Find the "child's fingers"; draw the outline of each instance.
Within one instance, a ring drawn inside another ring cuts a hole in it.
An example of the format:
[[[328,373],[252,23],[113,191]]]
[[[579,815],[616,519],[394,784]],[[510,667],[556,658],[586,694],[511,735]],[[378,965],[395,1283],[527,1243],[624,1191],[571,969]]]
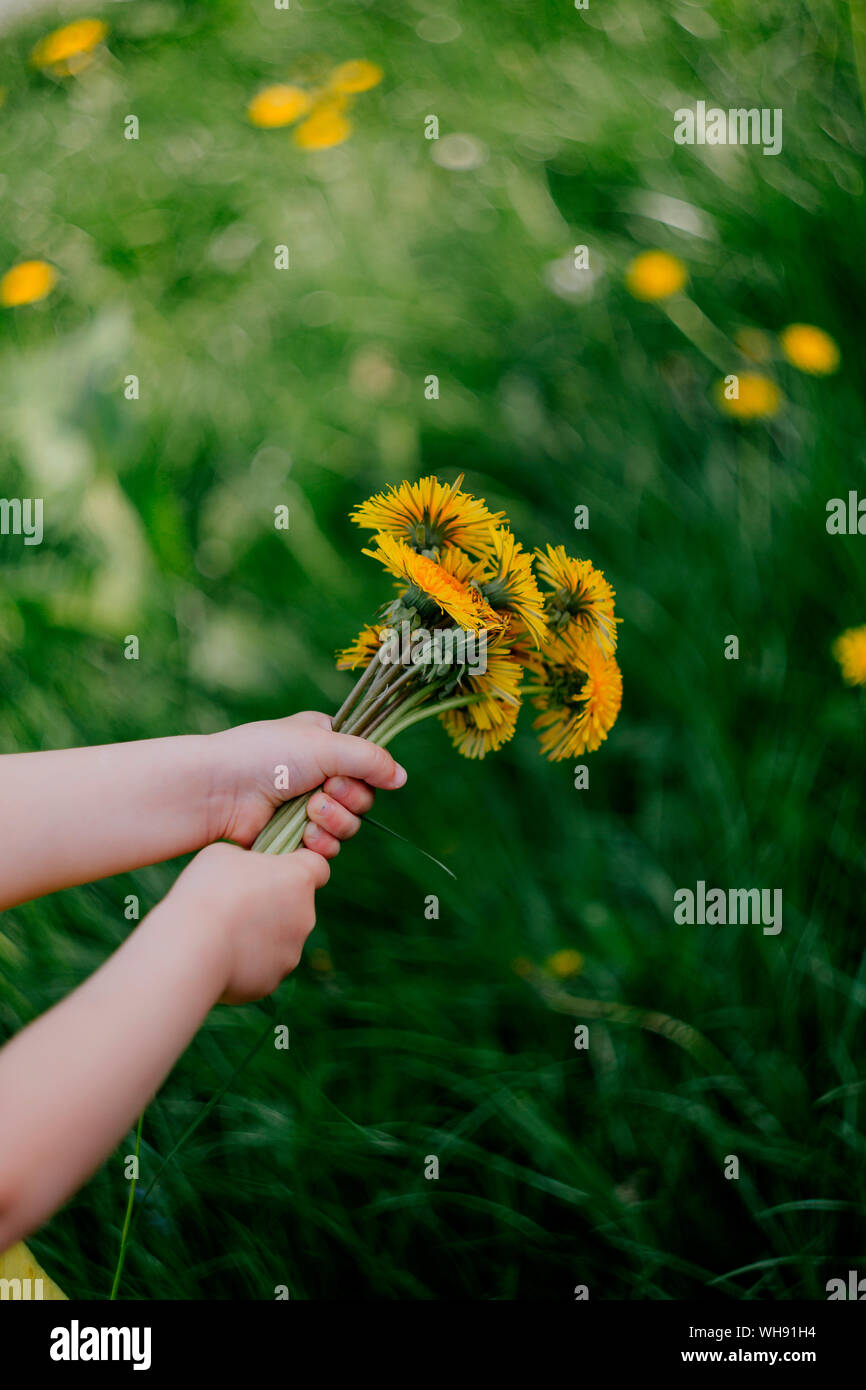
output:
[[[365,783],[349,777],[332,777],[325,782],[322,790],[350,811],[358,815],[363,815],[371,809],[374,803],[374,791]]]
[[[341,804],[323,792],[317,792],[311,799],[307,806],[307,815],[310,820],[339,840],[345,840],[356,834],[360,828],[361,821]]]
[[[316,750],[320,767],[326,778],[335,775],[352,777],[383,789],[395,789],[403,786],[407,779],[407,773],[391,756],[388,752],[367,740],[350,734],[332,733],[321,735],[317,742]]]
[[[316,711],[306,710],[289,717],[295,721],[303,723],[330,731],[332,724],[332,717],[322,712]]]
[[[340,841],[315,823],[309,820],[305,827],[303,835],[303,842],[307,849],[326,860],[336,857],[340,850]]]
[[[310,848],[300,848],[296,850],[283,861],[288,864],[290,860],[295,861],[295,868],[299,861],[309,874],[314,888],[318,889],[326,885],[330,877],[330,868],[317,845],[314,853]],[[282,859],[282,855],[274,858]],[[307,829],[311,828],[308,824]]]

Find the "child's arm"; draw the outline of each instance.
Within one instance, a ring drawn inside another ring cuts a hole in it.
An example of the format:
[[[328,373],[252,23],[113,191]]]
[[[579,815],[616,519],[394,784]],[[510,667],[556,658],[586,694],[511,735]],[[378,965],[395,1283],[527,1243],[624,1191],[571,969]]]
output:
[[[368,787],[397,788],[407,776],[386,751],[360,738],[332,732],[327,715],[304,712],[286,719],[250,724],[213,735],[169,738],[87,748],[0,756],[0,909],[66,887],[168,859],[226,837],[248,847],[282,801],[327,782],[325,792],[311,801],[304,843],[329,858],[338,851],[337,841],[357,829],[356,814],[368,810],[372,802]],[[288,767],[288,788],[276,790],[276,767]]]
[[[315,923],[314,891],[330,877],[326,858],[303,848],[287,856],[260,856],[229,845],[214,845],[205,850],[185,869],[166,898],[92,977],[0,1050],[0,1253],[37,1227],[85,1181],[134,1123],[215,1002],[244,1003],[271,992],[298,963],[303,943]]]

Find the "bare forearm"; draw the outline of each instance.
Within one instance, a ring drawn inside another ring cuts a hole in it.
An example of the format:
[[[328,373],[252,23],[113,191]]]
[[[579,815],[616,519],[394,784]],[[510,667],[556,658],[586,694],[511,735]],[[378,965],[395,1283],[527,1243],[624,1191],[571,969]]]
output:
[[[226,976],[217,937],[205,922],[192,921],[168,901],[155,910],[106,964],[69,997],[18,1034],[0,1053],[0,1252],[38,1226],[83,1183],[129,1130],[222,992]]]
[[[189,736],[57,751],[9,755],[0,759],[0,859],[0,909],[66,887],[178,856],[207,843],[210,815],[209,740],[204,736]]]

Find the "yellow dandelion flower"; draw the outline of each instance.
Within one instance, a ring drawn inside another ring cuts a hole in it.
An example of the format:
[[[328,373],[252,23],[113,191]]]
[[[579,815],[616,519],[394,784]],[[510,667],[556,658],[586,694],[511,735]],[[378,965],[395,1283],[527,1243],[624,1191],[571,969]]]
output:
[[[837,370],[840,362],[840,353],[837,344],[824,330],[808,324],[797,323],[787,326],[780,335],[780,342],[784,355],[792,365],[802,372],[819,376],[832,374]]]
[[[567,978],[579,974],[582,970],[585,962],[582,954],[574,949],[564,948],[551,955],[545,963],[547,971],[559,978]]]
[[[329,149],[342,143],[351,135],[352,127],[344,113],[346,104],[343,98],[338,97],[333,100],[320,102],[315,105],[311,113],[294,131],[292,139],[299,148],[315,151]]]
[[[471,705],[463,708],[446,711],[439,716],[456,750],[463,756],[470,759],[481,759],[491,752],[499,749],[512,738],[515,731],[519,710],[517,706],[503,705],[497,718],[488,722],[487,727],[482,728],[477,721],[476,712],[480,706]]]
[[[525,635],[521,641],[514,643],[509,626],[503,632],[503,639],[511,649],[512,656],[521,666],[536,682],[541,678],[544,668],[544,661],[543,650],[538,650],[527,642]],[[545,644],[548,640],[550,635],[549,628],[545,640]]]
[[[337,670],[349,670],[367,666],[372,658],[381,648],[381,634],[383,627],[376,625],[365,625],[354,641],[349,646],[337,652]]]
[[[591,636],[605,655],[610,655],[616,650],[618,621],[614,613],[615,592],[600,570],[596,569],[590,561],[574,559],[567,555],[564,546],[554,547],[548,545],[545,552],[536,551],[537,570],[542,583],[551,591],[545,598],[545,614],[552,627],[561,632],[571,628]]]
[[[387,533],[380,533],[374,537],[375,550],[364,549],[363,553],[379,561],[389,572],[409,586],[402,597],[404,604],[415,608],[424,619],[446,613],[463,630],[476,631],[486,627],[496,630],[502,623],[476,589],[455,577],[427,556],[417,553],[402,541]]]
[[[54,287],[58,277],[54,266],[44,260],[28,260],[13,266],[0,280],[0,304],[10,307],[32,304],[46,297]]]
[[[760,373],[745,372],[738,374],[736,396],[729,396],[733,387],[722,381],[717,383],[715,392],[717,403],[720,409],[734,418],[747,421],[769,418],[778,413],[782,398],[778,385],[770,378]]]
[[[482,561],[472,557],[466,552],[455,546],[449,546],[436,551],[437,563],[450,574],[461,582],[479,588],[485,573],[485,567]]]
[[[517,707],[503,706],[501,718],[482,730],[473,716],[474,705],[465,708],[446,711],[438,717],[445,728],[454,747],[460,755],[473,760],[483,759],[490,752],[497,751],[514,736],[519,711]]]
[[[542,684],[546,687],[532,701],[543,713],[533,722],[540,735],[541,750],[552,762],[595,751],[606,738],[617,719],[622,702],[622,677],[615,658],[604,654],[590,635],[570,628],[559,634],[551,635],[544,649],[545,666]]]
[[[682,289],[687,279],[687,271],[684,263],[674,256],[661,250],[650,250],[640,254],[632,260],[627,268],[625,280],[626,286],[633,297],[646,302],[654,302],[670,297]]]
[[[484,729],[499,725],[505,718],[501,706],[520,707],[522,670],[506,646],[497,646],[495,639],[488,649],[486,669],[483,673],[466,675],[460,682],[461,693],[478,695],[484,697],[457,713],[470,712],[479,728]]]
[[[438,563],[462,582],[470,584],[478,590],[502,620],[503,636],[507,635],[508,645],[520,650],[520,660],[525,664],[530,649],[539,649],[547,631],[547,623],[543,613],[544,599],[537,585],[532,568],[532,557],[522,551],[522,545],[506,530],[494,530],[488,543],[480,542],[479,551],[484,557],[476,560],[457,547],[450,546],[438,552]]]
[[[532,556],[526,552],[510,531],[501,528],[493,531],[488,541],[482,543],[480,547],[483,565],[479,586],[485,598],[496,611],[510,614],[509,635],[518,643],[526,639],[536,647],[540,647],[547,632],[547,624],[544,614],[544,600],[532,569]]]
[[[309,111],[312,105],[312,96],[300,87],[284,84],[276,84],[263,89],[250,102],[247,109],[247,115],[252,124],[261,128],[277,128],[291,124]]]
[[[522,668],[499,638],[494,637],[487,650],[486,669],[484,673],[465,675],[460,682],[460,693],[481,696],[468,706],[443,712],[439,717],[457,751],[469,758],[483,758],[488,752],[497,750],[510,740],[515,731],[521,700],[520,687],[523,673]]]
[[[859,685],[866,684],[866,626],[844,630],[832,644],[832,654],[840,666],[842,676],[845,682],[851,685]]]
[[[41,69],[62,70],[72,71],[76,66],[76,60],[89,55],[104,40],[109,28],[103,21],[85,18],[77,20],[50,33],[38,42],[31,53],[31,63]]]
[[[328,80],[328,88],[333,92],[343,94],[356,94],[366,91],[379,84],[383,77],[383,71],[379,66],[365,59],[356,59],[345,62],[334,68]]]
[[[350,514],[351,520],[364,529],[389,534],[400,539],[414,550],[436,556],[444,547],[456,547],[477,555],[480,547],[489,541],[492,532],[505,518],[503,513],[492,514],[484,502],[461,490],[463,474],[451,486],[443,484],[434,476],[425,477],[415,483],[404,482],[370,498]]]

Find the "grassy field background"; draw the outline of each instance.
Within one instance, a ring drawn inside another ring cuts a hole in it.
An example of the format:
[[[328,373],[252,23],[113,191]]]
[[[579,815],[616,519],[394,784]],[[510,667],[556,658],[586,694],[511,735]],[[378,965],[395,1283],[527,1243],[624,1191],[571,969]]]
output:
[[[479,765],[458,759],[439,730],[422,725],[398,745],[411,783],[376,815],[448,864],[457,880],[371,827],[341,853],[303,966],[270,1002],[214,1013],[144,1117],[141,1191],[214,1094],[225,1091],[137,1209],[122,1298],[272,1298],[278,1284],[300,1299],[570,1299],[579,1283],[595,1298],[823,1298],[825,1281],[864,1264],[863,699],[842,685],[829,648],[839,629],[866,621],[864,539],[826,534],[825,502],[863,485],[864,125],[849,9],[826,0],[558,4],[317,0],[280,12],[262,3],[146,1],[106,6],[108,45],[77,78],[55,82],[27,66],[51,13],[7,34],[0,63],[0,268],[43,255],[61,272],[55,293],[33,308],[0,311],[0,492],[46,499],[43,546],[0,538],[0,752],[212,730],[305,707],[334,709],[349,686],[332,659],[387,593],[346,512],[387,483],[436,471],[505,509],[526,544],[562,543],[602,567],[618,592],[624,712],[579,792],[568,766],[542,763],[526,714],[514,743]],[[175,863],[57,895],[0,917],[0,1036],[7,1036],[82,980],[125,935],[124,896],[155,904],[179,871]],[[123,1217],[129,1140],[31,1244],[70,1296],[109,1294]],[[287,130],[254,130],[244,112],[257,88],[363,57],[383,67],[383,83],[356,101],[352,139],[328,152],[298,150]],[[841,372],[819,382],[771,358],[784,401],[773,419],[746,425],[723,416],[712,395],[721,372],[748,369],[733,340],[744,327],[772,336],[793,320],[821,325],[841,345]],[[784,109],[784,151],[673,146],[673,109],[696,102]],[[698,882],[784,890],[784,931],[675,925],[672,894]],[[681,257],[690,276],[678,327],[662,306],[635,302],[622,283],[629,259],[654,246]],[[288,1053],[266,1042],[233,1078],[258,1037],[278,1021],[292,1029]],[[559,980],[545,963],[564,947],[582,953],[581,972]],[[722,362],[709,360],[710,324],[727,339]],[[650,1015],[684,1021],[716,1052]],[[277,503],[291,506],[290,532],[273,531]],[[589,246],[590,272],[571,269],[576,244]],[[140,636],[140,661],[122,659],[127,633]],[[274,271],[276,244],[290,246],[291,270]],[[574,532],[575,505],[590,506],[590,530]],[[739,635],[740,661],[723,659],[726,635]],[[590,1050],[573,1047],[579,1022],[590,1022]],[[140,140],[122,138],[127,114],[140,117]],[[440,920],[425,920],[426,895],[440,895]],[[424,1180],[425,1156],[439,1156],[440,1180]],[[140,377],[140,400],[123,398],[128,374]],[[439,116],[440,141],[423,139],[428,115]],[[599,1000],[634,1010],[593,1018]],[[440,399],[424,399],[428,374],[440,376]],[[730,1154],[740,1156],[740,1180],[723,1178]]]

